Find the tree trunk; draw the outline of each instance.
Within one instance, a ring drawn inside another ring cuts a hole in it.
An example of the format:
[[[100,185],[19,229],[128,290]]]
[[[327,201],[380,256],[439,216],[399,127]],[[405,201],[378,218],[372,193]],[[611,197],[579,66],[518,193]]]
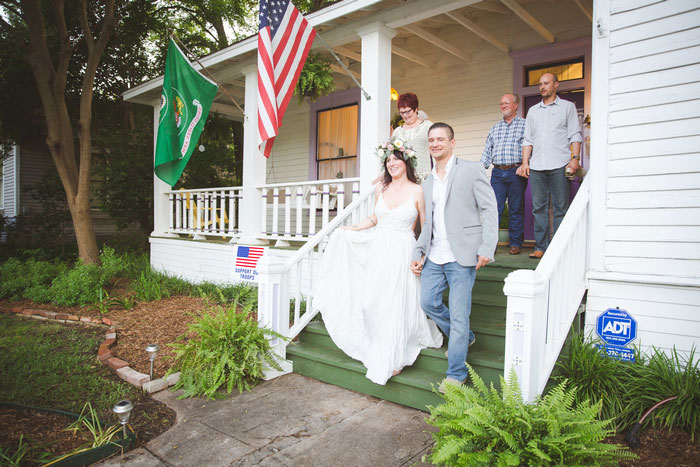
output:
[[[37,0],[22,0],[21,5],[29,34],[29,43],[19,43],[26,52],[26,58],[33,72],[45,115],[48,133],[47,144],[65,190],[73,224],[80,258],[87,264],[99,263],[99,252],[95,236],[90,207],[90,185],[92,154],[91,124],[94,77],[109,36],[114,27],[114,0],[106,0],[105,12],[99,37],[95,41],[88,22],[87,0],[81,0],[80,22],[88,50],[87,62],[84,66],[78,130],[79,144],[79,163],[75,156],[75,137],[66,102],[65,92],[69,62],[72,52],[69,33],[66,26],[63,0],[55,0],[52,4],[57,25],[58,41],[60,48],[55,64],[47,46],[45,20]]]

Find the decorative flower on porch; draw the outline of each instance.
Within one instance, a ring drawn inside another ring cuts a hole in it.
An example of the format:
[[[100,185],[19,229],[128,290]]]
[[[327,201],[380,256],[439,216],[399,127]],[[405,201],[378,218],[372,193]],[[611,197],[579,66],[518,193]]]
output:
[[[395,138],[395,137],[381,143],[375,150],[376,155],[380,159],[382,167],[384,167],[385,159],[392,153],[397,150],[404,154],[404,159],[410,162],[413,168],[416,169],[417,165],[417,160],[416,153],[410,145],[400,138]]]

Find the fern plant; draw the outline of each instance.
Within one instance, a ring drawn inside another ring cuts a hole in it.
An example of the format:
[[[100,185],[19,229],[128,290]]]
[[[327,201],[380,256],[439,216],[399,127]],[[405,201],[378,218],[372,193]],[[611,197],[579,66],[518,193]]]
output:
[[[209,309],[189,325],[188,333],[196,336],[182,343],[184,336],[179,337],[177,342],[171,345],[175,351],[175,362],[168,373],[180,371],[180,378],[174,389],[184,389],[180,398],[199,396],[214,398],[224,396],[218,389],[225,387],[229,395],[235,386],[240,391],[249,390],[254,382],[262,377],[265,364],[276,369],[281,370],[267,337],[285,338],[269,329],[259,327],[251,312],[253,307],[249,305],[237,312],[238,305],[234,303],[231,307]]]
[[[299,99],[300,104],[307,96],[312,102],[324,95],[329,94],[334,91],[335,87],[333,75],[330,67],[330,63],[318,54],[309,53],[298,80],[294,93]]]
[[[610,420],[597,420],[599,404],[584,403],[574,406],[576,388],[566,388],[566,382],[562,382],[551,390],[547,395],[531,404],[524,403],[514,373],[507,383],[501,376],[502,394],[493,385],[489,388],[470,366],[470,376],[474,386],[447,385],[444,404],[429,408],[431,413],[428,423],[439,428],[438,432],[433,434],[435,444],[432,453],[423,459],[439,465],[484,466],[616,465],[619,459],[636,457],[621,446],[603,443],[604,438],[613,434]]]

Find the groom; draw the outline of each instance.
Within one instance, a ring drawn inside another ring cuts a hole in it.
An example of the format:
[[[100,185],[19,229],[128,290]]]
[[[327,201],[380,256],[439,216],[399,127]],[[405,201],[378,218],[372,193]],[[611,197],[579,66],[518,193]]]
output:
[[[426,213],[420,236],[412,255],[411,270],[421,278],[421,308],[448,337],[448,371],[439,391],[444,392],[444,384],[462,384],[468,376],[466,365],[468,346],[474,342],[475,338],[469,327],[472,289],[475,280],[476,270],[493,260],[498,238],[498,213],[495,195],[481,163],[464,161],[453,155],[455,144],[453,128],[444,123],[434,123],[428,131],[429,150],[435,162],[432,172],[423,183]],[[443,293],[449,285],[449,308],[443,304]]]

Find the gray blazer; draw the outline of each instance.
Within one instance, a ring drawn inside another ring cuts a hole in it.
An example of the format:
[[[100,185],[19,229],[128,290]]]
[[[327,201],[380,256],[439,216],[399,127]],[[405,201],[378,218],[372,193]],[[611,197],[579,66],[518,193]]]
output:
[[[455,159],[447,180],[447,196],[445,208],[445,220],[448,242],[457,262],[463,266],[474,266],[478,263],[477,255],[493,259],[498,240],[498,215],[496,198],[483,166],[478,162],[464,161],[453,155]],[[431,173],[423,183],[423,187],[426,209],[425,221],[422,226],[420,235],[412,254],[412,261],[420,260],[423,255],[428,256],[430,251],[433,225],[433,215],[432,210],[434,177]]]

